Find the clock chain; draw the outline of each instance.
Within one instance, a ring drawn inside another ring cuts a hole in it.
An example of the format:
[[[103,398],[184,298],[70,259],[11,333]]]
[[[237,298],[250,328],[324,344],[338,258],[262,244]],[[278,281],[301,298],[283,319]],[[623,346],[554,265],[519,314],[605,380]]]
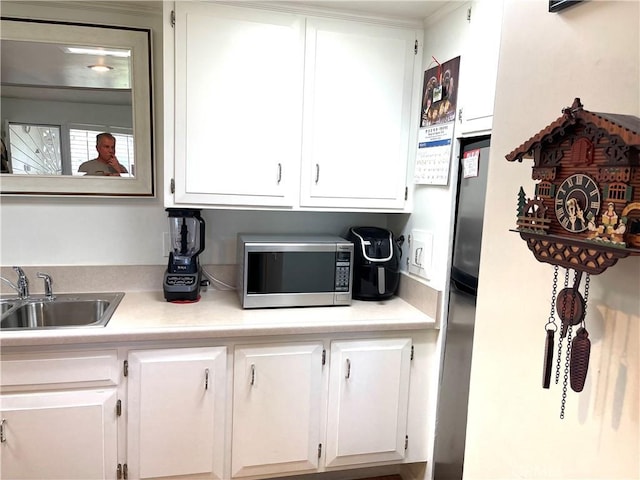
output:
[[[568,328],[567,339],[567,348],[563,379],[562,396],[561,404],[560,419],[564,419],[567,391],[568,382],[570,365],[570,360],[572,343],[572,327],[570,324]]]
[[[572,344],[571,339],[573,332],[573,325],[569,322],[567,333],[567,352],[564,363],[564,374],[562,378],[562,401],[560,405],[560,418],[563,419],[565,406],[567,402],[567,386],[569,383],[569,368],[571,364],[571,350]],[[573,279],[573,287],[577,293],[578,290],[581,274],[576,270]],[[572,295],[571,299],[570,318],[573,318],[573,314],[575,313],[576,303],[576,295]]]
[[[562,350],[562,341],[564,335],[560,335],[558,342],[558,348],[556,361],[555,384],[558,384],[560,375],[561,368]],[[565,271],[564,286],[565,290],[568,287],[570,271],[567,269]],[[561,314],[561,318],[566,318],[565,312],[566,306],[566,302],[563,302]],[[564,329],[564,322],[563,324],[563,331]]]

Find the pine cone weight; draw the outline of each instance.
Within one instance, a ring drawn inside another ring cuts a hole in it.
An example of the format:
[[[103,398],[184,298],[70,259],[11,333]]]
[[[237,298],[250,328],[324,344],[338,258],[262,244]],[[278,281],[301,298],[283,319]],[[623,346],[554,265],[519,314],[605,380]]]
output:
[[[573,391],[580,392],[583,390],[588,369],[591,343],[588,337],[588,333],[585,328],[580,327],[576,333],[576,336],[572,342],[570,361],[570,385]]]

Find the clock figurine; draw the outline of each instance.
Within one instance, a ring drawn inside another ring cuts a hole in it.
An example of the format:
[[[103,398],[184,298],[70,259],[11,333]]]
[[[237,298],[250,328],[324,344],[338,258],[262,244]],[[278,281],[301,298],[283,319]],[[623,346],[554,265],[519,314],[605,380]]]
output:
[[[587,230],[590,219],[596,218],[600,208],[600,194],[598,185],[590,176],[583,174],[573,174],[563,181],[558,189],[555,196],[555,210],[556,216],[562,227],[566,230],[573,233],[578,233]]]

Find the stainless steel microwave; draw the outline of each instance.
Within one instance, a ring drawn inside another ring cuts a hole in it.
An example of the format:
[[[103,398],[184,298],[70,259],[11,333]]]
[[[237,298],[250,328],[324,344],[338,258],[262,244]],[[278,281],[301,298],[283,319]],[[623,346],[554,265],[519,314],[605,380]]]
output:
[[[340,237],[332,236],[239,234],[237,247],[238,279],[237,291],[243,308],[289,307],[347,305],[351,305],[354,249],[353,243]]]

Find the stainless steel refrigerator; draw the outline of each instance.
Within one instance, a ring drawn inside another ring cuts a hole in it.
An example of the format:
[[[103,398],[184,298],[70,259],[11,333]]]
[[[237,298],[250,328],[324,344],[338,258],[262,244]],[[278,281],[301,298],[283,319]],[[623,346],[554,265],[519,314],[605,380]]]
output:
[[[489,155],[490,138],[486,136],[463,140],[459,157],[460,165],[459,171],[453,249],[446,328],[443,329],[443,359],[437,408],[434,447],[434,480],[461,479],[463,472],[468,400],[477,289],[478,285],[480,252]],[[462,165],[466,154],[472,156],[479,150],[477,175],[465,178],[465,174],[475,173],[473,167],[466,169]]]

